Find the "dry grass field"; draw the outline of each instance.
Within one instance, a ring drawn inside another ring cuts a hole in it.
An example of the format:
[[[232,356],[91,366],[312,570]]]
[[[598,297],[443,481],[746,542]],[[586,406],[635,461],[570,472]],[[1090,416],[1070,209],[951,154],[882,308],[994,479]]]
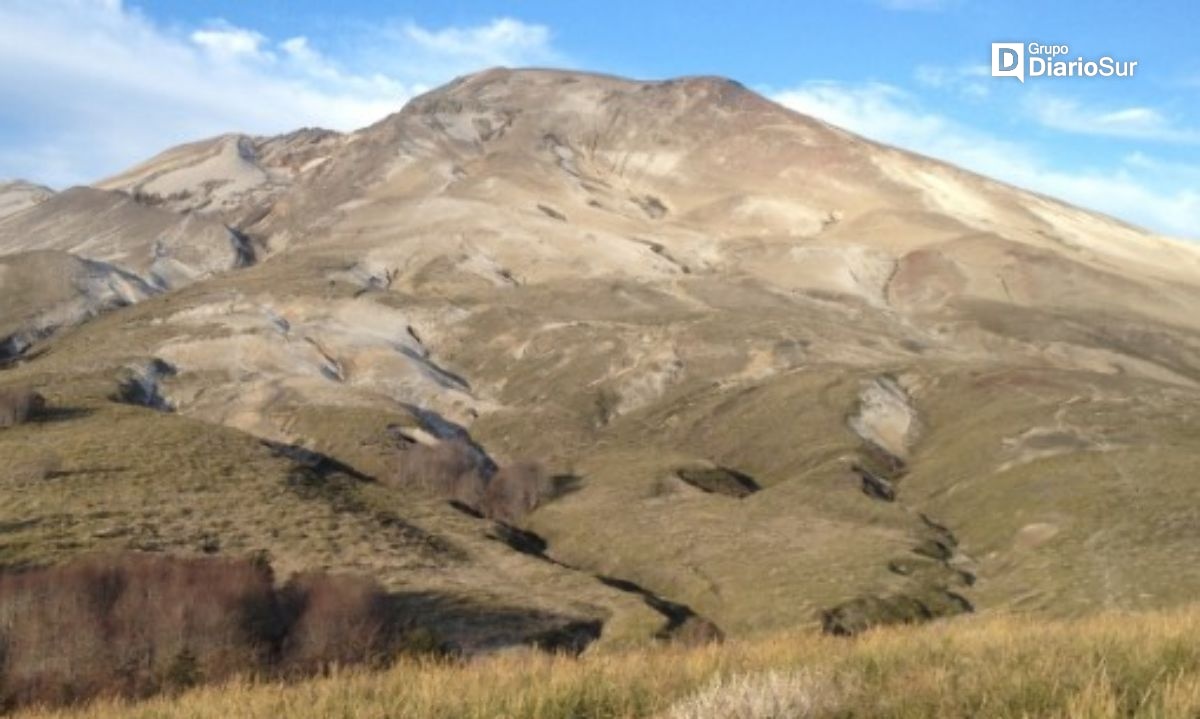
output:
[[[1033,620],[1017,615],[958,620],[910,628],[883,628],[849,640],[802,632],[781,633],[695,648],[660,646],[636,650],[590,653],[579,659],[519,651],[465,661],[403,660],[384,672],[348,671],[298,683],[263,683],[241,680],[135,704],[101,701],[82,708],[19,714],[24,719],[59,717],[64,719],[269,717],[438,718],[662,717],[672,719],[856,716],[909,717],[1196,717],[1200,706],[1200,608],[1140,614],[1103,614],[1076,620]]]

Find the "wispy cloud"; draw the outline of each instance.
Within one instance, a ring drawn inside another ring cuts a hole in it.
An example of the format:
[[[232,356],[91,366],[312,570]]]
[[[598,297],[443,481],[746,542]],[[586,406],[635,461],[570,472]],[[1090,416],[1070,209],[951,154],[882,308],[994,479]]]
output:
[[[879,141],[932,156],[1001,180],[1047,194],[1173,235],[1200,237],[1200,191],[1189,189],[1198,185],[1178,180],[1188,176],[1200,176],[1200,166],[1178,163],[1170,166],[1171,174],[1163,173],[1164,164],[1143,155],[1128,157],[1109,167],[1085,168],[1060,168],[1047,159],[1049,154],[1030,144],[1006,139],[972,128],[941,113],[927,109],[917,96],[896,87],[880,83],[856,84],[816,82],[774,94],[774,99],[786,106]]]
[[[431,31],[410,22],[403,24],[403,34],[425,50],[435,55],[467,61],[479,65],[496,65],[509,63],[516,57],[527,59],[552,59],[556,54],[550,49],[550,31],[545,26],[528,24],[509,18],[503,18],[483,26],[462,28],[452,27]]]
[[[1140,151],[1135,151],[1125,156],[1122,161],[1125,166],[1134,170],[1154,172],[1165,180],[1172,182],[1185,183],[1200,187],[1200,165],[1163,159],[1152,156]]]
[[[796,88],[773,94],[773,99],[788,107],[873,139],[933,156],[988,173],[1011,170],[1010,163],[1023,164],[1034,161],[1028,150],[1020,144],[994,137],[956,122],[944,115],[925,108],[916,96],[897,87],[881,83],[848,84],[836,82],[810,82]]]
[[[23,177],[56,185],[91,181],[148,157],[172,144],[229,131],[276,133],[307,125],[347,130],[361,127],[399,109],[408,98],[456,75],[497,64],[519,65],[560,60],[546,27],[503,17],[475,27],[426,28],[403,19],[379,28],[359,28],[354,36],[338,38],[338,46],[354,48],[354,53],[333,57],[307,37],[271,38],[257,30],[219,22],[183,29],[162,27],[119,0],[6,0],[0,4],[0,87],[5,97],[0,105],[0,177]]]
[[[1112,107],[1105,108],[1088,105],[1072,98],[1056,96],[1039,92],[1028,94],[1022,106],[1026,114],[1044,127],[1065,132],[1088,135],[1174,143],[1200,144],[1200,129],[1181,126],[1156,108],[1142,106]]]
[[[918,66],[914,72],[914,78],[919,85],[933,89],[953,91],[969,99],[981,99],[990,95],[990,68],[985,64],[968,63],[954,66],[924,64]]]

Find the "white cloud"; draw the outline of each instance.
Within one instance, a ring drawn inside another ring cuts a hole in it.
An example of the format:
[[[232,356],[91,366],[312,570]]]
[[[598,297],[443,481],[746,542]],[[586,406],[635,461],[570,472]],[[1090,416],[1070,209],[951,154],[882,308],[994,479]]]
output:
[[[307,37],[300,36],[287,39],[279,44],[280,49],[296,62],[311,68],[324,68],[325,62],[321,56],[311,46]]]
[[[230,131],[271,134],[311,125],[343,130],[359,128],[399,109],[411,96],[460,74],[495,64],[517,65],[559,57],[551,47],[547,28],[502,18],[477,27],[428,29],[404,21],[380,28],[358,28],[351,36],[322,38],[348,50],[336,58],[320,50],[306,37],[272,39],[254,29],[220,23],[185,29],[164,28],[119,0],[2,0],[0,10],[0,177],[21,177],[58,186],[95,180],[142,160],[174,144]]]
[[[1115,109],[1088,106],[1074,99],[1039,92],[1028,94],[1023,104],[1026,114],[1043,126],[1061,131],[1079,134],[1178,143],[1200,143],[1200,129],[1180,127],[1156,109],[1143,106],[1134,106]]]
[[[261,48],[267,41],[266,37],[255,31],[230,26],[226,24],[221,24],[214,28],[194,31],[190,36],[193,42],[207,51],[214,57],[221,60],[231,60],[243,58],[270,58],[269,54],[263,52]]]
[[[1004,139],[971,128],[944,115],[924,109],[916,97],[894,86],[875,83],[855,85],[819,81],[774,94],[774,99],[784,105],[878,141],[926,154],[1001,180],[1116,216],[1166,233],[1200,238],[1200,191],[1189,189],[1198,185],[1181,180],[1188,176],[1200,176],[1200,167],[1176,162],[1166,174],[1162,164],[1141,155],[1128,157],[1115,168],[1068,170],[1053,166],[1035,146]]]

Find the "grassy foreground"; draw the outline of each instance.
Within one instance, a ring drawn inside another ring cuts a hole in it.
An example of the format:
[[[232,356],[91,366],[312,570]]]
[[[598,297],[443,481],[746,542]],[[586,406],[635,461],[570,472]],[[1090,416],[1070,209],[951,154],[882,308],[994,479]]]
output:
[[[517,652],[464,663],[405,661],[384,672],[336,672],[325,678],[286,685],[239,681],[139,703],[101,702],[71,711],[21,714],[27,717],[294,717],[480,717],[736,717],[875,716],[1102,717],[1111,716],[1200,717],[1200,607],[1152,614],[1107,614],[1079,620],[1050,622],[1019,617],[977,617],[916,628],[877,630],[854,640],[803,633],[789,633],[698,648],[660,647],[574,659]]]

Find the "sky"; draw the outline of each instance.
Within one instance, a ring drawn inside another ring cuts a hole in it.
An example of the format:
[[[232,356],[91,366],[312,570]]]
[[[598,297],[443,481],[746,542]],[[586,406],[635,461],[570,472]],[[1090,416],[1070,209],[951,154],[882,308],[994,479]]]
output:
[[[482,2],[376,0],[0,0],[0,178],[22,178],[58,188],[96,181],[176,144],[227,132],[274,134],[309,125],[352,131],[396,111],[410,98],[461,75],[493,66],[566,67],[647,79],[703,74],[727,76],[787,106],[880,141],[926,154],[1169,234],[1200,240],[1200,1],[1178,0],[1064,2],[948,0],[840,0],[836,2],[652,2],[648,0]],[[1067,58],[1137,60],[1133,78],[991,78],[991,42],[1068,45]]]

